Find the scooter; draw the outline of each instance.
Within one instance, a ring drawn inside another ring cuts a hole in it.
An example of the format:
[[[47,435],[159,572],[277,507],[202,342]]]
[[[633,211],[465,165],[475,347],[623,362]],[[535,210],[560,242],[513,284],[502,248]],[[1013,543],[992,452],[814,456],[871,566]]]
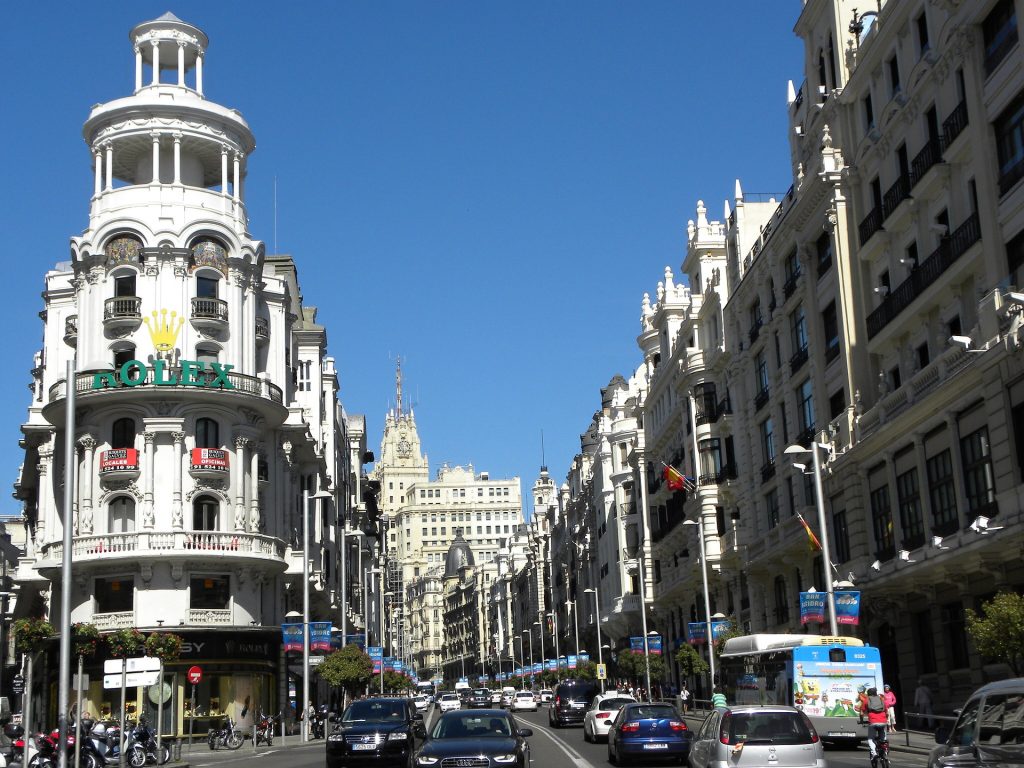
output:
[[[244,737],[241,731],[236,728],[234,723],[228,715],[219,731],[211,728],[208,733],[208,743],[210,750],[215,750],[221,746],[234,750],[239,749],[244,742]]]

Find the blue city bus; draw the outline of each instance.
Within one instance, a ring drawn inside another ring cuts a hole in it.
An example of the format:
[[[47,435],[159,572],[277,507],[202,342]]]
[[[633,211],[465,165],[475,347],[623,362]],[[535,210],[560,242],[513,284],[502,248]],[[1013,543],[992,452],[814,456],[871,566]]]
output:
[[[856,638],[789,634],[756,634],[728,639],[719,658],[721,685],[728,701],[737,704],[782,704],[796,707],[808,716],[823,741],[855,743],[866,737],[866,726],[859,723],[860,693],[872,687],[884,690],[879,650]]]

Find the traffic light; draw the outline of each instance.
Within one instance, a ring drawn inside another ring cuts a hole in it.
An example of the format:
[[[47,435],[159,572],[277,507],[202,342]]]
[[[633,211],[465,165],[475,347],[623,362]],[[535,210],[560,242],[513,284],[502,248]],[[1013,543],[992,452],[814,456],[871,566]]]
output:
[[[380,510],[378,504],[378,495],[381,489],[381,485],[380,481],[374,480],[368,480],[362,493],[362,498],[367,514],[369,520],[375,523],[380,520]]]

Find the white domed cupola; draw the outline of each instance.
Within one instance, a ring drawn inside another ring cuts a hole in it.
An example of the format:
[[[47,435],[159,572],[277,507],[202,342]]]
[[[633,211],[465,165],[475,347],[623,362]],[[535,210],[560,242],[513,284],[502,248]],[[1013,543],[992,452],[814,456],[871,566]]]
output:
[[[203,59],[208,42],[206,35],[198,28],[179,19],[169,12],[156,19],[138,24],[130,33],[130,39],[134,46],[136,59],[135,78],[135,92],[146,86],[157,86],[161,84],[161,72],[176,71],[177,75],[175,85],[187,88],[186,75],[190,70],[194,72],[192,88],[198,94],[202,94]],[[150,67],[151,80],[144,84],[144,66]]]

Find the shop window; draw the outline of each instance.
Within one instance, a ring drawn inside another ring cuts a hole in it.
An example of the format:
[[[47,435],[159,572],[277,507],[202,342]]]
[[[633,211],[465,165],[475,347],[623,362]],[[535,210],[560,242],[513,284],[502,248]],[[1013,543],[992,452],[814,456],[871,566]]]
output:
[[[936,671],[935,639],[931,624],[931,610],[927,609],[912,614],[912,623],[914,634],[916,656],[920,667],[920,671],[924,673],[932,673]]]
[[[950,657],[948,661],[948,668],[953,669],[967,668],[969,664],[969,657],[964,612],[962,603],[958,601],[942,605],[941,611]]]
[[[192,576],[190,580],[189,608],[196,609],[226,610],[230,608],[230,577],[226,576]]]
[[[219,512],[219,503],[215,498],[204,496],[196,499],[193,503],[193,530],[200,531],[215,531],[219,530],[218,522]]]
[[[113,449],[133,448],[135,443],[136,431],[136,427],[134,419],[125,417],[115,420],[112,426],[110,446]]]
[[[195,435],[196,447],[201,448],[219,448],[221,444],[219,438],[219,427],[218,422],[212,419],[203,417],[196,420],[196,428]]]
[[[135,500],[130,497],[124,496],[114,498],[110,503],[109,508],[109,533],[129,533],[135,531]]]
[[[134,607],[134,582],[132,578],[126,577],[97,578],[94,585],[96,604],[96,613],[113,613],[133,611]]]
[[[789,608],[784,577],[778,575],[774,582],[775,612],[775,616],[776,624],[784,624],[789,622]]]

